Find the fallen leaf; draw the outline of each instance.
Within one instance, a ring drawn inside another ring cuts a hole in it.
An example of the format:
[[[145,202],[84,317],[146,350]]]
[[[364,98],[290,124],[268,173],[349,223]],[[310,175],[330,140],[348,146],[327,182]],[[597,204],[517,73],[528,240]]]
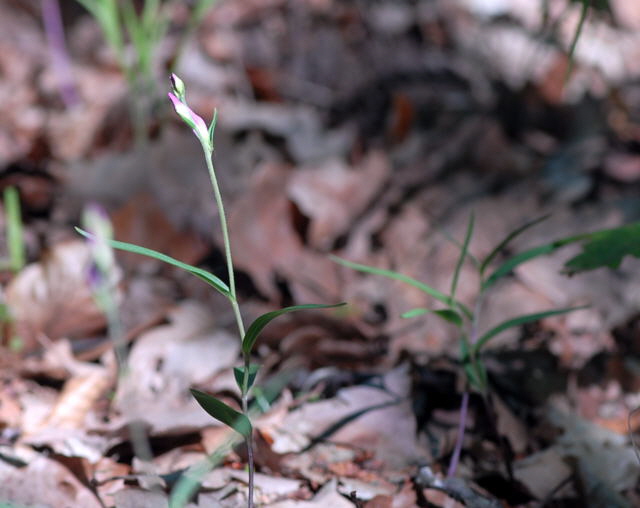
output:
[[[337,492],[337,480],[331,480],[324,485],[316,494],[311,501],[295,501],[291,500],[278,502],[269,506],[272,508],[325,508],[329,507],[336,508],[354,508],[354,505]]]
[[[68,469],[54,460],[41,456],[31,461],[27,467],[19,468],[8,465],[5,461],[0,461],[0,499],[19,505],[44,507],[53,506],[80,506],[88,508],[101,508],[101,504],[92,492],[82,485]],[[28,478],[28,488],[25,488],[25,478]]]
[[[323,255],[305,249],[299,234],[294,227],[295,220],[291,203],[284,191],[291,172],[279,165],[267,164],[262,166],[255,175],[250,187],[233,205],[229,215],[231,238],[235,265],[249,274],[259,290],[277,302],[280,298],[278,279],[286,279],[295,302],[306,302],[335,298],[338,284],[334,264]]]
[[[203,304],[187,301],[179,305],[169,316],[169,324],[159,326],[141,335],[132,348],[129,358],[129,375],[119,384],[115,406],[127,421],[138,419],[150,425],[152,433],[164,433],[181,429],[194,429],[217,424],[197,404],[187,390],[193,385],[205,383],[225,369],[229,369],[236,362],[240,349],[240,340],[222,329],[215,329],[215,314]]]
[[[82,240],[74,240],[55,245],[42,261],[28,265],[12,280],[7,288],[6,300],[15,323],[15,332],[24,342],[26,351],[33,350],[38,343],[38,337],[42,335],[52,340],[62,337],[83,337],[105,326],[105,318],[103,313],[97,306],[88,283],[88,272],[91,261],[91,255],[87,245]],[[117,270],[112,276],[120,278]]]
[[[547,448],[547,449],[534,453],[514,463],[514,475],[517,480],[527,487],[529,491],[536,499],[541,500],[547,499],[561,483],[570,477],[572,473],[571,469],[564,460],[562,455],[557,448]],[[573,489],[568,485],[556,493],[556,496],[569,495]]]
[[[384,376],[385,384],[389,392],[366,386],[355,386],[343,389],[332,399],[306,404],[290,413],[284,420],[279,429],[270,429],[274,440],[272,449],[278,453],[299,452],[312,443],[314,438],[328,439],[337,442],[347,442],[354,446],[374,453],[375,457],[391,468],[401,468],[426,455],[426,451],[418,440],[416,434],[416,423],[408,400],[401,398],[408,394],[409,384],[408,373],[406,367],[401,366]],[[332,432],[322,435],[331,429]]]
[[[372,152],[356,167],[352,168],[338,159],[329,159],[321,165],[301,168],[294,172],[288,182],[287,193],[290,198],[310,221],[308,236],[308,241],[311,247],[324,251],[328,250],[339,236],[347,232],[356,218],[362,214],[371,201],[381,190],[389,175],[390,165],[385,156],[379,152]]]

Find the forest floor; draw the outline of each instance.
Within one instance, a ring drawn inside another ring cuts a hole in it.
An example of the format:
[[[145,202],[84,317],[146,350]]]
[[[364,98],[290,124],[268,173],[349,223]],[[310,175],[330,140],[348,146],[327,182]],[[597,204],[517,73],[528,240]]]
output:
[[[326,0],[227,0],[211,9],[185,44],[175,71],[186,82],[189,105],[208,121],[218,108],[215,162],[227,208],[242,311],[247,320],[286,305],[348,302],[344,308],[288,314],[268,325],[255,348],[255,360],[262,365],[255,394],[256,503],[268,507],[640,507],[640,469],[633,439],[640,427],[640,261],[629,257],[616,269],[599,269],[568,277],[563,264],[581,250],[576,244],[521,264],[483,297],[476,324],[481,333],[514,316],[576,306],[585,308],[506,330],[489,342],[482,356],[490,386],[485,397],[472,391],[466,416],[459,411],[468,386],[460,356],[459,329],[431,313],[404,320],[400,315],[414,308],[437,308],[437,302],[409,284],[341,267],[329,255],[406,274],[446,293],[451,285],[471,214],[476,221],[468,252],[482,259],[511,232],[538,217],[550,216],[518,237],[496,259],[496,265],[516,252],[574,234],[620,226],[640,219],[640,89],[638,79],[640,11],[633,1],[609,1],[613,11],[587,20],[569,76],[567,50],[579,18],[579,3],[551,2],[550,22],[540,8],[470,0],[374,2]],[[186,472],[229,443],[230,431],[206,414],[188,392],[195,387],[237,407],[239,397],[232,370],[241,359],[228,301],[188,274],[135,254],[118,253],[115,273],[121,334],[128,347],[128,375],[120,378],[107,324],[88,284],[90,249],[74,230],[89,203],[108,210],[116,239],[142,245],[227,277],[216,210],[200,146],[165,100],[170,81],[162,73],[147,95],[131,92],[95,21],[72,2],[62,2],[70,69],[59,63],[44,35],[39,1],[6,1],[0,20],[0,187],[19,191],[28,265],[0,272],[5,312],[0,363],[0,504],[19,507],[167,507]],[[238,445],[202,474],[187,507],[233,507],[247,505],[246,449]],[[154,55],[154,66],[166,69],[185,23],[186,7],[169,2],[169,30]],[[479,277],[471,262],[460,268],[456,298],[473,309],[479,295]],[[455,474],[448,474],[461,419],[465,432]],[[134,113],[145,100],[151,103],[136,142]],[[7,255],[10,245],[2,238],[0,252]],[[1,230],[10,222],[2,212]]]

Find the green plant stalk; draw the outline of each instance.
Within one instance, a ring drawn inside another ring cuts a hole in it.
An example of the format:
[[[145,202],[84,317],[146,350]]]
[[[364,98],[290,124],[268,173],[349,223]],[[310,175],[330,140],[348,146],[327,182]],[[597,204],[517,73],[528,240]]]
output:
[[[124,340],[124,333],[117,305],[114,300],[112,292],[108,282],[110,273],[103,273],[104,282],[99,285],[94,291],[94,298],[107,319],[107,329],[109,339],[113,345],[115,354],[118,373],[118,383],[122,386],[129,373],[126,344]],[[148,440],[143,428],[130,421],[128,426],[132,446],[135,456],[144,461],[149,461],[154,457]]]
[[[25,265],[25,252],[19,194],[17,190],[13,187],[7,187],[4,191],[4,204],[7,227],[6,235],[9,258],[9,267],[15,273],[19,272]]]
[[[228,227],[224,205],[213,162],[213,150],[202,145],[218,211],[223,239],[225,258],[227,266],[230,292],[229,298],[241,339],[245,337],[245,329],[237,298],[233,262]],[[248,507],[253,508],[254,473],[253,439],[251,433],[246,439],[248,462]],[[242,412],[248,416],[249,383],[250,353],[243,351],[243,360],[244,368],[241,395]]]
[[[223,201],[212,160],[212,153],[203,146],[207,166],[219,214],[220,223],[223,239],[225,258],[227,266],[230,294],[230,300],[233,310],[237,326],[241,337],[245,336],[245,330],[237,299],[234,271],[226,216]]]

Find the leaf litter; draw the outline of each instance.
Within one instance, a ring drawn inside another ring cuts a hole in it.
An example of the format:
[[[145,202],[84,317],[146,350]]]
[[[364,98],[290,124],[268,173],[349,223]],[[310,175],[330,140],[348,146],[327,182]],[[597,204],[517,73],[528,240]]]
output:
[[[494,389],[489,412],[479,397],[471,396],[458,479],[444,476],[454,444],[463,384],[454,329],[431,314],[407,321],[400,315],[435,303],[413,288],[342,269],[326,256],[330,252],[352,261],[400,271],[443,290],[449,287],[470,211],[475,210],[478,230],[469,251],[484,256],[510,231],[547,212],[551,217],[514,242],[507,255],[567,234],[619,226],[637,219],[637,92],[633,1],[610,1],[616,23],[590,16],[575,55],[575,71],[562,88],[567,49],[580,6],[552,2],[549,14],[558,24],[546,26],[540,10],[522,2],[401,2],[367,6],[326,0],[294,3],[280,1],[222,2],[208,13],[178,67],[193,85],[193,108],[207,119],[215,105],[221,109],[215,156],[229,200],[232,237],[247,313],[257,315],[281,305],[344,299],[351,304],[343,315],[291,316],[273,325],[255,346],[264,366],[257,381],[265,390],[256,424],[258,501],[266,506],[363,506],[368,507],[538,505],[542,503],[630,506],[638,504],[637,458],[627,432],[628,416],[637,406],[637,259],[625,258],[614,271],[598,270],[569,278],[560,273],[567,259],[589,266],[591,254],[610,250],[612,267],[620,262],[615,235],[521,265],[484,301],[480,332],[511,316],[588,303],[590,308],[506,332],[493,340],[485,356]],[[90,259],[81,240],[68,241],[83,202],[97,199],[111,210],[119,240],[137,242],[220,275],[220,244],[206,174],[192,140],[170,124],[140,152],[131,148],[125,84],[90,20],[78,14],[67,21],[81,108],[62,109],[39,23],[28,5],[10,3],[0,33],[4,123],[0,127],[0,165],[23,196],[30,264],[14,277],[3,273],[3,297],[12,314],[4,331],[0,417],[0,499],[33,506],[167,506],[175,477],[225,444],[229,435],[189,397],[189,388],[214,393],[235,408],[239,399],[233,374],[241,344],[226,331],[232,319],[202,287],[152,263],[119,255],[118,289],[129,347],[130,376],[119,383],[104,321],[85,282]],[[245,450],[240,446],[227,453],[188,506],[239,506],[246,502]],[[27,192],[34,174],[53,177],[45,193],[63,196],[31,207]],[[142,462],[132,452],[131,422],[139,424],[151,441],[152,457]],[[463,267],[457,297],[468,305],[477,297],[477,280]],[[557,30],[557,45],[537,37],[540,30]]]

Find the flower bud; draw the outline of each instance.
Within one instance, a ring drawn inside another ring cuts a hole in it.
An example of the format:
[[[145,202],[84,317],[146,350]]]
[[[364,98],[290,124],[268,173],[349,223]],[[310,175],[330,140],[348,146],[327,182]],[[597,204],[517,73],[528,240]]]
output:
[[[174,94],[181,102],[185,103],[186,99],[186,91],[184,83],[176,74],[172,73],[170,78],[172,86],[172,90]]]

